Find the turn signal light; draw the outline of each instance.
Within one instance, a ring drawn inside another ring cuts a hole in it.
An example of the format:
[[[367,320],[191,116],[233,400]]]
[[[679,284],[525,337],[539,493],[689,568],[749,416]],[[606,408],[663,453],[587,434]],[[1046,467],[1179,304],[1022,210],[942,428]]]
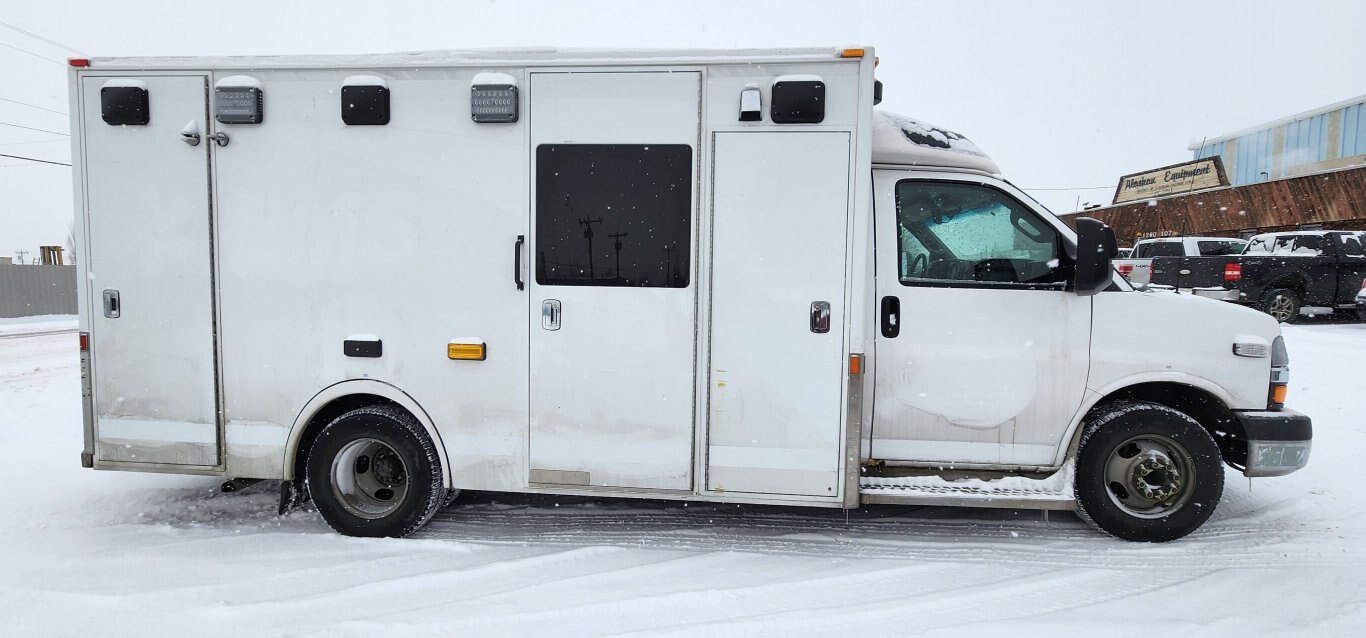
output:
[[[1272,390],[1272,403],[1277,404],[1284,404],[1288,394],[1288,385],[1275,385]]]
[[[1225,265],[1223,276],[1224,281],[1229,282],[1235,282],[1241,279],[1241,263],[1229,263]]]

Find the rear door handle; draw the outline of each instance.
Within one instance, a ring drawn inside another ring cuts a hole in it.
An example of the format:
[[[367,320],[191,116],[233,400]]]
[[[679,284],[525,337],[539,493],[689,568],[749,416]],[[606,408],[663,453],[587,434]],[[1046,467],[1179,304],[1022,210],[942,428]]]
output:
[[[881,334],[886,338],[895,338],[899,335],[900,327],[900,307],[899,298],[895,296],[884,296],[881,301]]]
[[[517,235],[514,247],[514,280],[517,290],[523,290],[525,286],[521,274],[522,270],[521,261],[522,250],[525,240],[524,235]]]

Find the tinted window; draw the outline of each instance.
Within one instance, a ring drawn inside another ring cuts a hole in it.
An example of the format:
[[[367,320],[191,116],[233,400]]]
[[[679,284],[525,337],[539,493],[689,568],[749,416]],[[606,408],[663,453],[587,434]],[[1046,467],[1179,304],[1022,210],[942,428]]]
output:
[[[1344,256],[1366,256],[1366,252],[1363,251],[1363,247],[1358,237],[1359,236],[1347,235],[1340,236]]]
[[[1313,235],[1293,236],[1294,244],[1290,254],[1303,255],[1317,255],[1321,254],[1323,245],[1323,236]]]
[[[689,286],[691,236],[692,152],[688,145],[596,145],[548,144],[537,147],[535,281],[547,285],[661,287],[682,288]]]
[[[1065,276],[1058,270],[1058,233],[1020,203],[999,191],[981,185],[906,181],[898,185],[897,193],[900,269],[902,284],[925,282],[1043,283],[1063,281]]]
[[[1241,253],[1247,242],[1231,240],[1227,241],[1207,240],[1197,241],[1199,253],[1204,256],[1232,255]]]
[[[1181,242],[1177,241],[1160,241],[1141,244],[1136,250],[1135,258],[1148,258],[1166,256],[1183,256],[1184,252]]]
[[[1244,254],[1270,254],[1273,250],[1275,240],[1275,236],[1257,236],[1252,238],[1249,244],[1244,250]]]

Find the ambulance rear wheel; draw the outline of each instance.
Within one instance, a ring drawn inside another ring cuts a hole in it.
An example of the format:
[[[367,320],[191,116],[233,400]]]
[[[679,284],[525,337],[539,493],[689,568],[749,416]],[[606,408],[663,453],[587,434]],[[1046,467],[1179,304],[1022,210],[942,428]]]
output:
[[[435,447],[420,424],[407,412],[394,406],[369,406],[345,413],[324,427],[311,447],[306,462],[307,488],[320,514],[333,529],[344,535],[370,537],[404,537],[420,528],[447,503],[448,492],[443,485],[443,477]]]
[[[1179,539],[1200,527],[1212,514],[1222,494],[1224,473],[1221,454],[1211,435],[1190,416],[1166,406],[1149,402],[1121,401],[1109,405],[1088,418],[1078,452],[1074,487],[1079,517],[1100,530],[1128,541],[1159,542]]]

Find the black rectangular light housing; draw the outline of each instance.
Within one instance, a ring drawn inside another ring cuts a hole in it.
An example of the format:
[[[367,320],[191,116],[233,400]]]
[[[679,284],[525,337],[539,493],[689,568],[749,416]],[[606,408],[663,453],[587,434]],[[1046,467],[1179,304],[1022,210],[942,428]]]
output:
[[[218,122],[226,124],[260,124],[263,120],[263,94],[261,88],[251,87],[216,87],[215,92],[215,115]]]
[[[140,126],[150,124],[150,115],[149,94],[147,88],[136,86],[106,86],[101,88],[101,109],[102,119],[109,125],[135,125]]]
[[[824,120],[825,86],[822,80],[796,80],[794,81],[778,81],[773,84],[771,100],[771,120],[776,123],[820,123]]]
[[[387,125],[390,120],[390,92],[387,87],[378,85],[351,85],[341,87],[341,110],[343,122],[348,125]]]

